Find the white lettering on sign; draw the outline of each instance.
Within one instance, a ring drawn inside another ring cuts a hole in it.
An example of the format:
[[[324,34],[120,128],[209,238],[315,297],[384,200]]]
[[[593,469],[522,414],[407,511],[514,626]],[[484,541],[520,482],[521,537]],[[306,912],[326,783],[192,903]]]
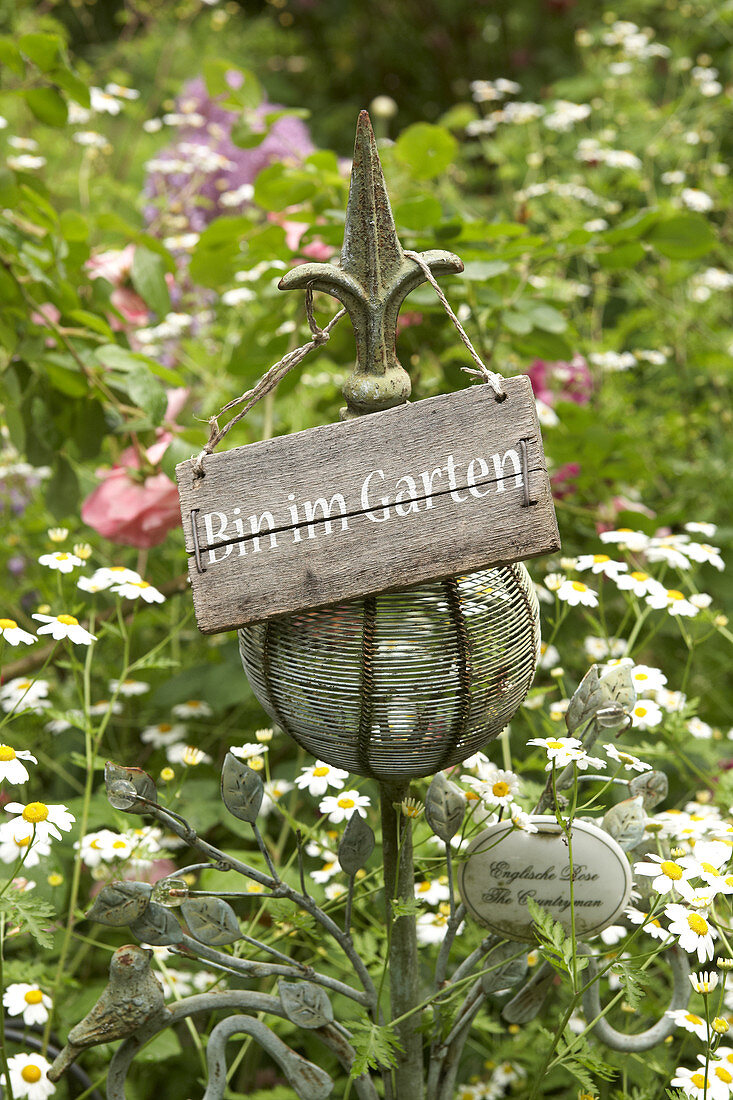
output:
[[[632,881],[628,858],[611,836],[589,822],[575,821],[571,829],[572,865],[566,837],[553,816],[542,815],[531,818],[538,831],[530,835],[504,822],[490,826],[471,843],[459,872],[459,885],[464,902],[474,918],[502,936],[521,941],[533,940],[533,927],[527,904],[530,899],[547,911],[569,931],[574,918],[576,935],[592,936],[614,922],[627,903]]]
[[[378,524],[432,509],[435,496],[445,493],[455,502],[461,504],[495,493],[503,493],[506,488],[523,489],[521,461],[517,449],[491,455],[488,461],[481,457],[474,458],[468,464],[456,462],[453,454],[449,454],[443,466],[413,474],[405,474],[396,479],[390,491],[385,494],[386,477],[383,469],[374,469],[364,478],[358,498],[350,503],[342,492],[336,492],[328,500],[325,494],[314,500],[297,501],[292,493],[287,496],[288,505],[251,515],[243,523],[240,507],[233,508],[230,515],[220,511],[206,512],[202,517],[208,551],[208,563],[213,565],[223,561],[238,546],[240,556],[245,556],[249,544],[254,554],[268,547],[266,539],[259,539],[263,530],[269,537],[269,548],[276,549],[280,540],[287,538],[294,542],[348,530],[349,520],[362,514],[369,522]],[[508,483],[505,487],[505,466],[509,464]],[[458,491],[468,488],[468,495]],[[465,465],[465,474],[459,469]]]

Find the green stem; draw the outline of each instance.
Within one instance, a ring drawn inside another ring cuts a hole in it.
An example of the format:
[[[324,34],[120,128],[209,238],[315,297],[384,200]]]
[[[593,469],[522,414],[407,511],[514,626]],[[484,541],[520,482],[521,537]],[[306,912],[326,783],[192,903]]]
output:
[[[2,1068],[4,1076],[4,1090],[7,1092],[8,1100],[14,1100],[10,1075],[7,1057],[7,1047],[5,1039],[5,1035],[4,1012],[0,1011],[0,1065]],[[5,913],[0,914],[0,990],[5,990],[4,975],[4,952],[5,930]]]

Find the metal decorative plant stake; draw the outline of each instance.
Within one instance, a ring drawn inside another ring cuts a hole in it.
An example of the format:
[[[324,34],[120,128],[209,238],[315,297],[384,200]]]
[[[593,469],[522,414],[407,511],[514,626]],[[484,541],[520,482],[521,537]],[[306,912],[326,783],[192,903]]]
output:
[[[592,978],[602,964],[581,941],[612,923],[627,903],[631,882],[627,852],[644,844],[644,817],[667,793],[661,772],[630,780],[628,796],[598,824],[563,819],[561,791],[573,782],[572,766],[555,778],[536,806],[536,834],[528,835],[503,822],[478,834],[462,858],[458,874],[462,903],[456,897],[450,844],[464,825],[467,801],[442,770],[463,761],[504,729],[529,690],[539,650],[539,612],[530,578],[518,558],[556,549],[559,545],[532,399],[526,379],[501,380],[479,364],[485,386],[405,407],[411,385],[394,351],[397,314],[404,297],[427,277],[463,268],[458,258],[447,252],[406,253],[397,237],[368,115],[359,119],[343,250],[338,264],[303,264],[283,277],[283,287],[316,290],[336,295],[348,311],[356,333],[357,365],[344,390],[343,423],[214,456],[213,449],[225,432],[215,422],[207,449],[177,471],[197,615],[204,631],[240,628],[241,657],[256,696],[278,725],[318,759],[380,783],[385,936],[390,988],[388,997],[355,947],[350,920],[357,880],[376,847],[374,833],[357,813],[349,819],[338,846],[338,863],[349,879],[342,920],[338,921],[309,895],[298,836],[299,889],[277,870],[257,824],[264,790],[260,775],[228,753],[222,770],[221,797],[230,813],[250,826],[263,864],[251,866],[206,842],[184,818],[158,802],[154,781],[139,769],[107,764],[108,799],[117,810],[150,816],[195,852],[197,861],[156,885],[120,881],[102,889],[87,916],[130,931],[144,945],[164,945],[253,985],[277,981],[276,992],[242,989],[189,996],[166,1008],[145,948],[125,946],[113,955],[109,985],[95,1007],[72,1031],[49,1076],[56,1079],[85,1047],[123,1037],[108,1075],[108,1100],[123,1100],[126,1075],[137,1052],[155,1034],[198,1012],[222,1012],[205,1047],[209,1078],[203,1100],[222,1097],[226,1082],[226,1044],[233,1035],[249,1035],[277,1063],[301,1100],[326,1098],[334,1086],[328,1072],[286,1046],[261,1017],[277,1016],[312,1034],[349,1075],[358,1100],[453,1100],[462,1053],[477,1014],[495,1003],[507,1022],[524,1023],[539,1013],[555,972],[546,960],[527,979],[525,942],[533,937],[529,896],[573,935],[579,956],[586,955],[584,1007],[599,1039],[618,1050],[643,1050],[661,1041],[676,1025],[667,1017],[640,1035],[622,1035],[606,1022]],[[190,890],[192,876],[210,869],[233,872],[255,884],[258,900],[289,902],[308,917],[349,968],[355,988],[243,933],[234,905],[252,894]],[[450,900],[445,935],[430,982],[419,964],[416,927],[409,781],[434,774],[425,803],[426,821],[445,849]],[[624,666],[605,674],[594,665],[572,699],[565,722],[585,746],[628,725],[635,690]],[[451,954],[468,916],[490,929],[480,946],[456,964]],[[684,1007],[690,990],[684,956],[672,950],[673,1007]],[[328,335],[310,316],[314,339],[264,377],[268,386]],[[530,863],[548,889],[523,892],[519,868]],[[365,1056],[363,1035],[370,1030],[391,1040]],[[273,456],[286,462],[268,484]]]

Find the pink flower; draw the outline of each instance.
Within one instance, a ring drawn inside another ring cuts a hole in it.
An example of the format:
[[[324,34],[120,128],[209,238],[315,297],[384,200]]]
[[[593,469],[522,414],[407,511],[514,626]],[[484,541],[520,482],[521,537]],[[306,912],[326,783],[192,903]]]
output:
[[[135,291],[128,287],[116,286],[110,296],[110,302],[119,312],[125,321],[133,325],[139,326],[147,324],[149,317],[149,311],[144,301]],[[119,331],[122,327],[114,317],[110,318],[112,328]]]
[[[300,249],[300,243],[304,234],[309,227],[308,223],[283,218],[283,213],[271,212],[268,215],[268,220],[275,222],[285,230],[286,240],[286,246],[293,252],[300,250],[302,255],[316,261],[326,261],[333,256],[335,249],[317,237]]]
[[[159,472],[142,478],[134,473],[141,467],[134,449],[130,448],[123,452],[118,463],[108,470],[96,471],[102,482],[82,504],[81,519],[109,541],[142,549],[154,546],[162,542],[170,530],[180,525],[180,511],[176,486],[165,473]],[[172,438],[169,433],[162,432],[158,441],[146,450],[146,460],[154,467],[159,463]]]
[[[571,361],[547,361],[536,358],[527,372],[530,379],[535,396],[547,404],[552,406],[557,400],[570,401],[582,405],[588,403],[592,392],[593,384],[589,368],[583,356],[575,354]]]
[[[121,250],[108,250],[90,256],[85,265],[91,279],[103,278],[115,286],[120,287],[130,277],[135,249],[135,244],[129,244]]]
[[[553,495],[556,499],[563,499],[574,494],[578,490],[575,482],[581,471],[581,466],[577,463],[568,463],[558,468],[550,478]]]

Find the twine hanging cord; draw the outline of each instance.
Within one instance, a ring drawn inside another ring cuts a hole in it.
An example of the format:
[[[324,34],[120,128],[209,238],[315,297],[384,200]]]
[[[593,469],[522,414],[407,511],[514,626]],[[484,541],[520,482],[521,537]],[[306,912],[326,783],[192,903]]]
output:
[[[211,454],[232,428],[243,419],[254,405],[276,388],[280,381],[312,351],[328,342],[332,329],[347,311],[343,308],[321,329],[316,322],[313,310],[313,290],[309,285],[305,293],[305,307],[308,324],[312,334],[309,341],[289,352],[260,378],[253,388],[223,406],[219,413],[209,419],[209,438],[200,453],[191,458],[194,477],[199,478],[205,475],[203,464],[205,457]],[[457,330],[463,343],[478,368],[461,367],[465,373],[478,377],[491,386],[498,401],[503,401],[506,395],[502,387],[503,378],[499,374],[488,369],[474,347],[428,266],[419,254],[406,249],[403,254],[418,264]],[[243,403],[243,408],[220,429],[218,421],[220,416]]]

